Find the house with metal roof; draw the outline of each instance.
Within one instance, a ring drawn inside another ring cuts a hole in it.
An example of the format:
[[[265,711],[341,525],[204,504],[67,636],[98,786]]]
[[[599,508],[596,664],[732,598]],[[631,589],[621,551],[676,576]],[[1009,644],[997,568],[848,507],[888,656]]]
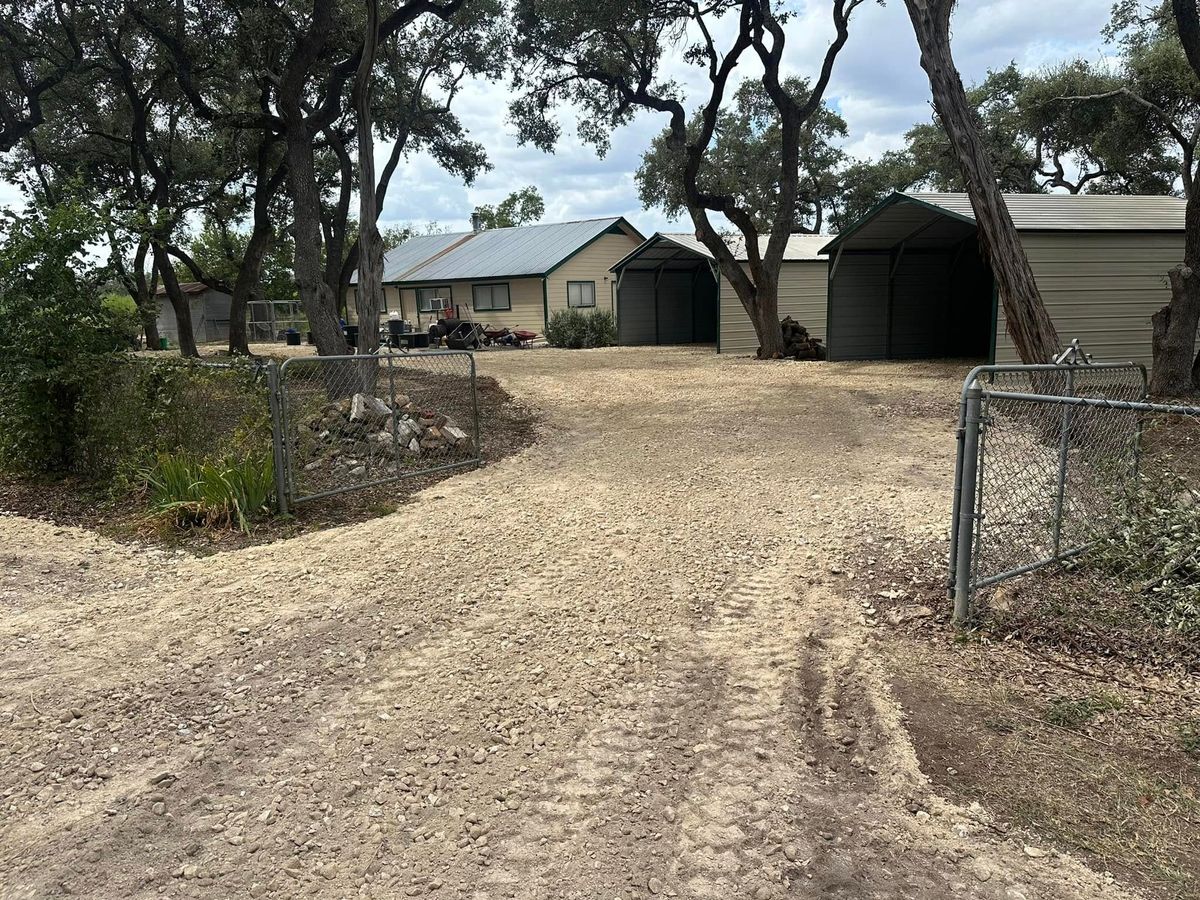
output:
[[[820,249],[829,257],[827,346],[831,360],[961,357],[1000,362],[1020,361],[1007,333],[990,268],[981,254],[975,218],[966,193],[894,193]],[[1048,311],[1062,340],[1079,338],[1083,347],[1097,358],[1151,362],[1151,315],[1170,300],[1166,271],[1183,260],[1184,200],[1176,197],[1099,195],[1019,194],[1004,197]]]
[[[450,308],[456,316],[485,325],[543,332],[547,321],[557,309],[576,308],[586,313],[598,309],[614,310],[614,279],[609,268],[644,239],[622,216],[414,237],[384,255],[384,314],[397,313],[421,330]],[[348,321],[354,322],[353,292],[347,298]]]
[[[715,343],[719,353],[754,353],[759,348],[753,326],[731,284],[719,271],[715,258],[700,240],[687,233],[656,233],[614,264],[619,342],[625,344]],[[824,339],[827,308],[828,261],[819,251],[831,238],[827,235],[794,234],[789,237],[780,274],[779,317],[791,315],[815,336]],[[730,243],[735,258],[746,265],[747,255],[740,239]],[[760,238],[760,248],[765,251],[767,238]]]

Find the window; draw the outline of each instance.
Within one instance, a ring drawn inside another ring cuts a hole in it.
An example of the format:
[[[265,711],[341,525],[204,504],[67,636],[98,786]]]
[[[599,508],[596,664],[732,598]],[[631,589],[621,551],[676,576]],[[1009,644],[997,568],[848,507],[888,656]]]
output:
[[[439,287],[424,287],[416,289],[417,310],[421,313],[430,313],[439,312],[446,307],[451,305],[452,294],[450,286],[441,286]]]
[[[476,311],[506,311],[511,309],[508,283],[501,284],[481,284],[473,285],[473,306]]]
[[[567,296],[568,306],[576,308],[583,307],[592,307],[596,306],[595,289],[595,281],[578,281],[576,282],[567,282]]]

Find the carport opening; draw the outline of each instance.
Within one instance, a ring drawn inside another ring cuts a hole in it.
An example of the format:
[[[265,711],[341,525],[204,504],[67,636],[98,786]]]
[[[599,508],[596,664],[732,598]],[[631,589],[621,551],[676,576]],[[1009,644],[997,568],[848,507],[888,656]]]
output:
[[[718,287],[711,260],[698,251],[676,242],[688,237],[656,234],[615,266],[616,280],[618,339],[622,345],[715,344],[718,334]]]
[[[903,197],[878,210],[839,237],[831,246],[828,355],[834,360],[963,358],[984,361],[993,358],[996,308],[993,274],[980,253],[975,223]]]

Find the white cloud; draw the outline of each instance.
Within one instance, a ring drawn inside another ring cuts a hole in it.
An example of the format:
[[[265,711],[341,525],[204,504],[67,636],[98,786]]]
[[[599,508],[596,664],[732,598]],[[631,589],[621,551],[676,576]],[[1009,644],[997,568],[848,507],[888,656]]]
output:
[[[464,86],[455,108],[474,140],[486,146],[493,168],[468,187],[440,170],[428,155],[419,153],[402,163],[394,178],[382,213],[385,223],[434,221],[456,229],[467,229],[471,208],[480,203],[495,203],[522,185],[535,184],[546,198],[546,221],[623,214],[642,230],[689,228],[689,222],[668,222],[660,212],[641,210],[633,177],[644,149],[665,122],[661,116],[645,114],[613,133],[611,150],[603,160],[577,139],[571,110],[560,111],[564,137],[553,155],[519,145],[506,115],[512,89],[506,84],[477,83]],[[930,117],[929,89],[903,2],[892,0],[886,5],[865,3],[855,12],[848,43],[839,56],[826,97],[845,118],[850,129],[844,148],[855,157],[872,156],[901,145],[904,130]],[[1029,70],[1079,55],[1097,60],[1105,51],[1099,34],[1108,17],[1111,0],[993,0],[977,4],[960,4],[954,19],[954,56],[967,84],[1012,61]],[[789,72],[813,76],[833,35],[829,0],[797,0],[795,15],[787,25],[788,46],[785,58]],[[704,90],[704,75],[678,59],[668,65],[668,73],[687,88]],[[15,199],[15,189],[0,183],[0,204]],[[740,68],[745,77],[756,77],[758,71],[748,58]],[[728,20],[719,26],[723,32],[734,25]],[[700,102],[694,94],[689,108]]]

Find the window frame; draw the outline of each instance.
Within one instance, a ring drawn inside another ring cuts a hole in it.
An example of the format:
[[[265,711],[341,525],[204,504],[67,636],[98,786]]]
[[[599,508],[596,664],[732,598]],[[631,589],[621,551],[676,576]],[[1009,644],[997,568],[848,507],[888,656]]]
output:
[[[570,281],[566,281],[566,299],[568,308],[579,309],[593,309],[597,306],[596,283],[594,280],[580,280]],[[585,303],[573,304],[570,295],[572,285],[590,285],[591,289],[591,303]]]
[[[476,312],[506,312],[512,310],[512,306],[511,287],[509,282],[491,282],[487,283],[472,283],[472,309]],[[480,288],[489,288],[489,298],[492,294],[492,289],[502,286],[505,288],[506,300],[506,306],[502,307],[491,306],[483,308],[478,306],[478,295],[477,293]]]
[[[417,286],[414,290],[414,296],[417,314],[431,314],[440,312],[443,307],[440,306],[433,309],[427,309],[422,307],[423,301],[421,297],[421,291],[434,291],[432,299],[448,299],[453,306],[453,294],[451,285],[447,284],[446,285],[424,286]],[[447,295],[443,297],[438,293],[444,289]]]

